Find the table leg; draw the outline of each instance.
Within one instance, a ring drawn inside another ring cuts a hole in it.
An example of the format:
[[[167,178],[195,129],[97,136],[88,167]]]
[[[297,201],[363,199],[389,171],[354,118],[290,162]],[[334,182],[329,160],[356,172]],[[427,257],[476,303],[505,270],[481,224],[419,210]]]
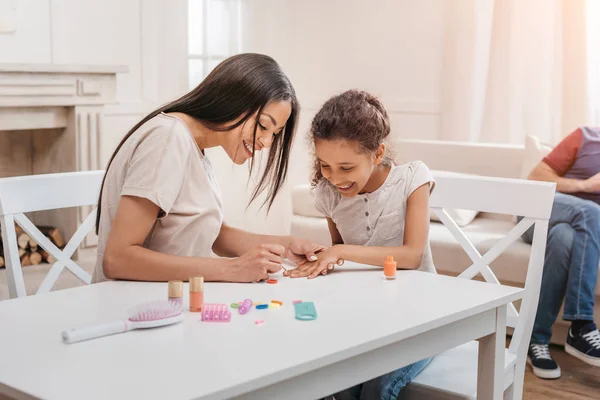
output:
[[[506,324],[507,306],[503,305],[496,309],[496,332],[479,339],[478,367],[477,400],[501,400],[503,397],[506,336]]]

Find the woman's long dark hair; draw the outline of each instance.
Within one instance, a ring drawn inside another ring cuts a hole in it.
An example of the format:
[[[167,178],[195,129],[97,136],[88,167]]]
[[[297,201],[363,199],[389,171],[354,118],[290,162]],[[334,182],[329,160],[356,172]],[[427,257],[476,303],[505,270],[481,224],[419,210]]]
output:
[[[281,134],[276,135],[269,151],[268,159],[263,172],[250,199],[250,204],[268,187],[267,197],[262,205],[267,204],[269,210],[287,176],[290,151],[299,112],[299,106],[293,86],[278,64],[269,56],[258,54],[246,53],[233,56],[220,63],[195,89],[178,99],[152,112],[135,125],[125,136],[119,144],[108,162],[99,197],[96,224],[96,233],[98,233],[99,227],[103,186],[111,163],[122,146],[131,135],[146,122],[160,113],[180,112],[191,116],[210,129],[222,131],[232,130],[243,124],[256,113],[258,117],[269,102],[287,101],[291,102],[291,114]],[[250,165],[250,174],[254,165],[254,156]],[[256,139],[256,123],[254,134],[254,142]],[[232,123],[222,128],[223,124]]]

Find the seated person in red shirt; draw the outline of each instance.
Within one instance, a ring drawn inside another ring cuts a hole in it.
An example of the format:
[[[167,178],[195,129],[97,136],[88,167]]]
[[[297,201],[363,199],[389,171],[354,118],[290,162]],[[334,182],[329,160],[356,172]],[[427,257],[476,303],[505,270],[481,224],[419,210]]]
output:
[[[540,298],[528,354],[528,362],[537,376],[546,379],[560,378],[560,368],[552,358],[548,350],[553,326],[564,298],[565,304],[563,319],[571,322],[565,346],[566,352],[591,365],[600,366],[600,334],[594,322],[594,312],[595,291],[600,259],[600,128],[582,127],[573,132],[554,148],[552,152],[539,163],[529,176],[531,180],[557,182],[557,191],[550,220]],[[530,244],[533,233],[529,231],[522,236]]]

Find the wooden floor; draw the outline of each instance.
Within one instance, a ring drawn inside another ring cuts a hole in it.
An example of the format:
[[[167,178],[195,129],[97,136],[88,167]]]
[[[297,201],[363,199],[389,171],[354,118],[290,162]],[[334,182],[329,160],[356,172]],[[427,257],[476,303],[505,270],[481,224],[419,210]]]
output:
[[[565,353],[564,348],[559,346],[551,346],[551,354],[562,370],[562,377],[556,380],[543,380],[536,377],[528,365],[526,371],[523,400],[539,400],[560,399],[579,400],[600,399],[600,367],[592,367]]]

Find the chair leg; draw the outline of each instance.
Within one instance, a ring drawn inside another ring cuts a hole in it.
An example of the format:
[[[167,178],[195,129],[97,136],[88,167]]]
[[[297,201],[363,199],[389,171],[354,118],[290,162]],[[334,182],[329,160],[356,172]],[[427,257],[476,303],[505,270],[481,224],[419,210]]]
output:
[[[2,238],[5,260],[7,280],[10,298],[22,297],[26,296],[26,292],[25,287],[17,242],[13,215],[4,215],[1,222]]]
[[[521,362],[516,364],[515,368],[513,384],[509,387],[505,393],[505,399],[512,400],[522,400],[523,395],[524,383],[524,379],[526,364],[525,362]]]

